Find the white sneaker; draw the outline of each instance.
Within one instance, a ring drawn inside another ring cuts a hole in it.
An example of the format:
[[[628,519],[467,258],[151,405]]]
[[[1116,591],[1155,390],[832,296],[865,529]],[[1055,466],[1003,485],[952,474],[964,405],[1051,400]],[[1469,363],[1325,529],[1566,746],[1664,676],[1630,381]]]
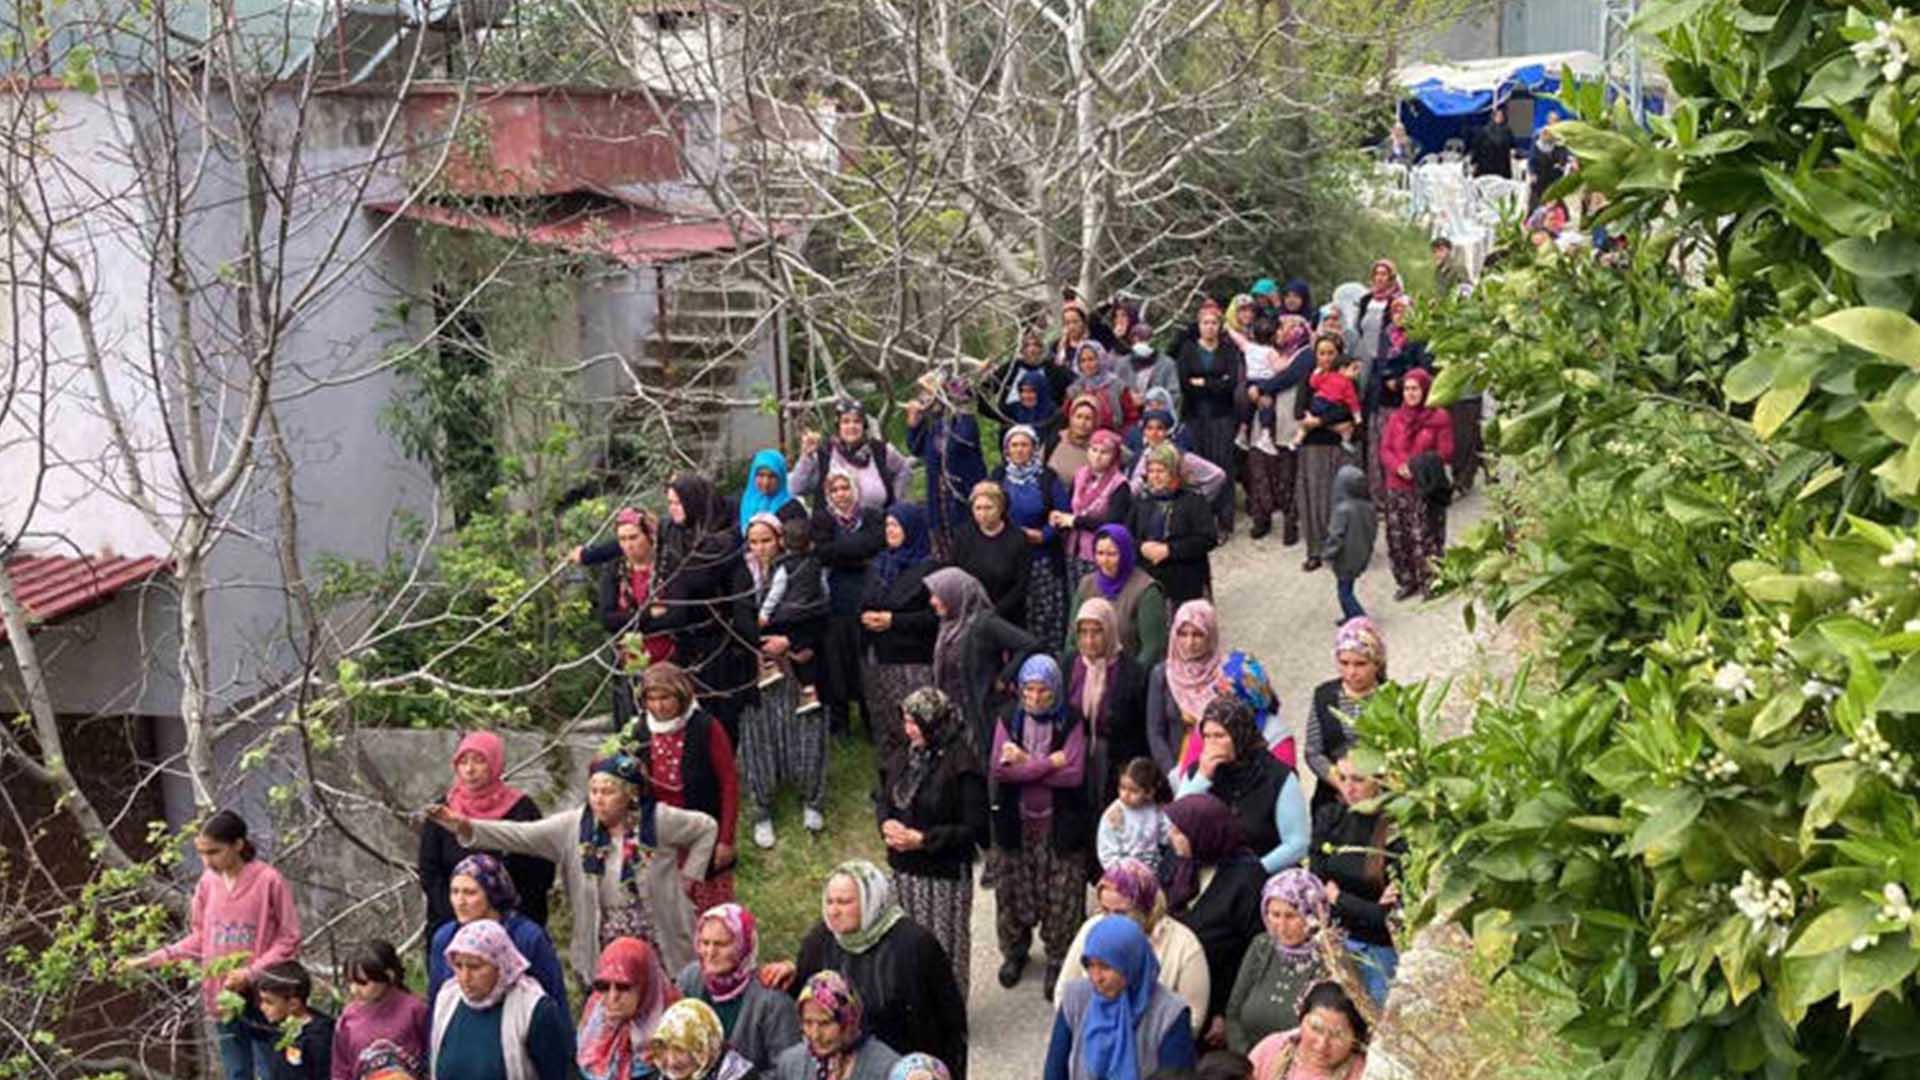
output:
[[[776,840],[773,823],[769,820],[761,820],[754,825],[753,832],[753,841],[759,848],[770,849],[774,847]]]
[[[803,810],[803,824],[808,831],[816,833],[823,831],[826,824],[823,815],[817,810],[810,807]]]

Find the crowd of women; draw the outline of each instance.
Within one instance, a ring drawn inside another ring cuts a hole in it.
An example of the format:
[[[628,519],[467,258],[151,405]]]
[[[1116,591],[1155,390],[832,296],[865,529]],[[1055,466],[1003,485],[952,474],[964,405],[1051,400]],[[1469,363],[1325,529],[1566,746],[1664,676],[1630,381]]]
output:
[[[456,746],[446,796],[428,812],[418,856],[427,909],[425,999],[413,997],[391,943],[373,942],[341,970],[354,998],[330,1029],[329,1076],[537,1080],[586,1077],[960,1078],[997,1048],[968,1036],[975,878],[993,893],[998,985],[1014,992],[1039,951],[1039,992],[1055,1009],[1050,1047],[1030,1068],[1051,1080],[1142,1080],[1150,1076],[1358,1077],[1368,1029],[1393,976],[1400,846],[1354,749],[1354,720],[1388,675],[1385,637],[1365,615],[1342,619],[1331,645],[1336,674],[1313,690],[1303,724],[1282,721],[1277,691],[1254,653],[1231,645],[1212,602],[1211,552],[1234,531],[1238,482],[1258,539],[1279,515],[1286,545],[1306,539],[1308,570],[1319,562],[1343,466],[1381,500],[1401,597],[1425,591],[1445,532],[1439,485],[1472,484],[1477,421],[1426,404],[1430,358],[1402,329],[1409,301],[1383,260],[1354,319],[1312,306],[1305,285],[1261,282],[1223,307],[1208,300],[1164,349],[1128,302],[1093,311],[1069,295],[1057,337],[1026,333],[1017,356],[978,379],[929,375],[906,408],[906,451],[888,444],[859,404],[839,405],[830,435],[806,434],[793,464],[772,448],[756,455],[737,498],[697,474],[677,477],[663,494],[664,514],[622,509],[607,540],[574,549],[574,562],[603,567],[597,611],[615,653],[615,740],[587,771],[584,803],[547,813],[509,782],[501,737],[474,731]],[[284,882],[253,856],[244,821],[223,812],[195,840],[204,870],[189,936],[138,963],[246,955],[206,978],[208,1010],[230,989],[249,1002],[218,1025],[227,1076],[296,1075],[256,1000],[299,950],[298,916]],[[887,864],[848,860],[821,882],[821,916],[791,957],[762,956],[754,916],[734,895],[743,810],[755,846],[776,846],[773,806],[783,784],[798,789],[806,831],[822,831],[830,739],[858,716],[878,749],[873,821]],[[564,955],[547,922],[554,884],[565,895]]]

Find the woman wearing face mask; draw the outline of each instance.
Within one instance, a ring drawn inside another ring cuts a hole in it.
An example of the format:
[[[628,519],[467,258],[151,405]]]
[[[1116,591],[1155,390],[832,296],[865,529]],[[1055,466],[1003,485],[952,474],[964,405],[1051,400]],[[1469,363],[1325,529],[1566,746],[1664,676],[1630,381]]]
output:
[[[455,976],[441,988],[433,1007],[430,1070],[434,1080],[574,1080],[574,1041],[562,1010],[527,973],[527,963],[498,922],[478,919],[459,928],[445,954]]]
[[[924,687],[907,696],[900,711],[904,743],[885,760],[877,798],[879,829],[904,911],[937,937],[954,966],[955,981],[964,998],[969,992],[974,862],[980,847],[988,840],[988,790],[983,768],[967,740],[963,717],[947,696],[935,687]]]
[[[1131,919],[1146,933],[1159,966],[1159,983],[1188,1005],[1192,1033],[1198,1037],[1209,1011],[1210,979],[1205,953],[1198,938],[1181,922],[1168,916],[1165,896],[1153,870],[1138,860],[1122,859],[1107,870],[1097,885],[1095,912],[1081,927],[1064,963],[1056,993],[1070,980],[1086,976],[1082,960],[1085,942],[1093,927],[1105,916],[1118,915]]]
[[[1003,962],[997,977],[1004,988],[1016,986],[1026,968],[1034,930],[1040,928],[1047,964],[1041,992],[1048,998],[1084,909],[1084,888],[1093,846],[1093,813],[1088,801],[1085,776],[1087,747],[1086,720],[1069,708],[1060,667],[1049,655],[1030,656],[1019,672],[1020,702],[996,723],[988,771],[995,788],[993,823],[994,856],[1000,864],[996,882],[996,928]]]
[[[681,970],[676,983],[683,996],[710,1006],[720,1023],[726,1042],[757,1071],[770,1072],[779,1053],[800,1041],[800,1031],[791,998],[761,984],[757,977],[758,931],[752,914],[736,903],[710,909],[700,917],[694,942],[699,959]]]
[[[1225,654],[1220,645],[1217,613],[1210,601],[1194,600],[1177,609],[1173,622],[1173,633],[1165,656],[1148,675],[1147,734],[1151,756],[1164,773],[1171,775],[1198,760],[1201,748],[1194,734],[1210,702],[1223,691],[1221,676]]]
[[[366,1074],[362,1067],[377,1060],[398,1059],[408,1075],[419,1076],[428,1051],[429,1012],[425,1004],[407,990],[405,969],[392,943],[372,940],[350,955],[344,968],[351,999],[336,1021],[330,1057],[329,1080],[358,1080]]]
[[[1175,359],[1181,382],[1183,414],[1194,431],[1196,453],[1233,476],[1238,474],[1234,437],[1237,425],[1248,411],[1245,388],[1245,361],[1237,344],[1225,333],[1219,306],[1209,301],[1200,308],[1196,333],[1183,342]],[[1232,535],[1234,516],[1232,488],[1229,484],[1214,508],[1216,528],[1222,537]]]
[[[661,804],[653,796],[645,764],[624,752],[595,760],[590,767],[587,805],[579,810],[564,810],[535,822],[474,822],[442,806],[427,811],[430,819],[465,843],[543,855],[560,869],[573,916],[569,961],[583,983],[593,980],[599,948],[620,936],[648,939],[670,968],[677,969],[692,960],[692,912],[680,874],[697,881],[705,876],[719,829],[710,816]]]
[[[938,567],[924,513],[917,505],[898,503],[888,511],[884,526],[885,547],[875,558],[869,568],[860,602],[860,623],[865,635],[862,683],[871,714],[867,717],[883,761],[900,748],[904,738],[899,722],[901,702],[912,692],[933,682],[931,666],[940,617],[933,612],[925,578]]]
[[[257,860],[244,818],[229,809],[211,815],[194,838],[194,850],[203,868],[191,903],[189,932],[184,938],[137,959],[122,961],[122,968],[143,969],[188,959],[210,968],[217,961],[241,957],[241,965],[202,979],[201,992],[206,1015],[217,1025],[219,1054],[226,1080],[250,1080],[268,1075],[273,1042],[256,1033],[268,1029],[257,1005],[249,1004],[241,1017],[222,1021],[217,999],[223,989],[245,995],[251,992],[256,977],[276,963],[297,958],[301,937],[298,913],[290,887],[274,868]]]
[[[470,819],[532,821],[543,815],[534,799],[504,781],[505,743],[493,732],[477,731],[466,734],[457,745],[452,760],[453,781],[442,802]],[[427,907],[427,939],[430,957],[437,951],[431,945],[437,930],[454,919],[448,890],[455,867],[474,852],[457,844],[449,833],[424,829],[420,839],[418,867]],[[536,856],[495,854],[502,859],[519,902],[519,913],[544,929],[555,868],[552,862]]]
[[[1152,326],[1133,320],[1123,340],[1128,344],[1127,356],[1122,362],[1125,368],[1124,375],[1135,398],[1145,407],[1151,392],[1158,390],[1164,395],[1162,399],[1171,412],[1178,414],[1181,400],[1178,370],[1172,358],[1152,345]],[[1129,437],[1140,421],[1136,418],[1128,426]]]
[[[1361,616],[1342,625],[1336,633],[1333,652],[1339,675],[1315,687],[1309,718],[1305,728],[1302,748],[1307,766],[1319,782],[1312,796],[1311,806],[1316,819],[1321,809],[1339,801],[1333,778],[1333,764],[1354,743],[1354,724],[1371,696],[1387,678],[1387,652],[1384,640],[1371,620]]]
[[[644,1060],[650,1039],[666,1007],[679,997],[651,946],[634,938],[617,938],[602,950],[591,993],[582,1010],[576,1057],[581,1080],[623,1080],[653,1074]]]
[[[1182,487],[1181,453],[1164,442],[1144,453],[1145,497],[1134,501],[1127,522],[1129,532],[1139,543],[1139,556],[1150,574],[1160,583],[1171,607],[1209,595],[1211,585],[1210,552],[1216,544],[1215,519],[1199,495]]]
[[[1131,919],[1105,915],[1092,925],[1083,954],[1087,976],[1063,985],[1043,1074],[1046,1080],[1144,1080],[1158,1069],[1191,1067],[1197,1059],[1187,1004],[1158,983],[1159,965],[1146,936]]]
[[[1068,657],[1067,700],[1070,707],[1087,721],[1089,742],[1086,793],[1092,808],[1108,806],[1118,791],[1120,769],[1130,760],[1150,753],[1145,727],[1147,672],[1121,645],[1118,617],[1112,604],[1097,596],[1082,603],[1075,621],[1076,648]]]
[[[555,1002],[565,1016],[568,1012],[565,981],[559,957],[546,930],[519,911],[520,901],[514,884],[498,857],[483,852],[470,855],[456,866],[449,878],[448,890],[453,918],[439,928],[429,940],[427,1001],[436,1001],[441,987],[454,975],[444,952],[461,925],[485,919],[499,923],[529,965],[528,973]]]
[[[1122,649],[1135,657],[1143,671],[1148,671],[1165,657],[1170,611],[1158,582],[1137,564],[1135,541],[1123,524],[1108,524],[1095,529],[1092,546],[1093,570],[1081,578],[1075,597],[1076,606],[1098,596],[1114,605]],[[1067,642],[1068,655],[1077,649],[1077,632]]]
[[[1130,514],[1133,494],[1121,461],[1122,447],[1120,437],[1111,431],[1101,430],[1090,434],[1086,462],[1069,481],[1069,505],[1051,512],[1051,520],[1056,529],[1066,530],[1070,560],[1069,581],[1078,583],[1096,569],[1094,547],[1100,531],[1104,526],[1125,524]]]
[[[834,437],[825,441],[816,430],[803,433],[801,452],[789,478],[793,492],[807,497],[818,493],[825,479],[836,471],[846,471],[854,480],[861,508],[882,511],[907,492],[914,461],[873,433],[865,407],[850,399],[837,404]]]
[[[1237,1053],[1247,1053],[1268,1036],[1290,1030],[1298,1025],[1297,1004],[1311,987],[1333,977],[1333,965],[1342,965],[1342,974],[1352,976],[1342,937],[1332,921],[1324,883],[1305,868],[1294,867],[1271,877],[1260,894],[1265,931],[1254,939],[1243,958],[1226,1009],[1227,1046]]]
[[[1255,1067],[1254,1080],[1359,1080],[1366,1072],[1366,1048],[1371,1030],[1362,1010],[1338,982],[1328,981],[1313,986],[1296,1005],[1297,1028],[1268,1036],[1249,1055]]]
[[[641,676],[643,716],[620,734],[621,749],[647,765],[650,792],[661,805],[700,813],[716,821],[719,833],[705,875],[689,877],[688,897],[695,911],[730,901],[734,892],[735,840],[739,809],[739,781],[733,744],[723,726],[706,713],[695,699],[692,679],[671,662],[648,667]]]
[[[823,895],[822,920],[803,937],[796,961],[763,966],[762,981],[783,988],[808,983],[818,973],[839,973],[864,1001],[862,1028],[888,1047],[888,1066],[895,1052],[927,1052],[948,1063],[957,1079],[965,1080],[968,1040],[965,1001],[956,984],[952,964],[935,936],[907,916],[895,900],[887,875],[870,861],[854,860],[840,864],[829,877]],[[815,1059],[823,1056],[802,1012],[803,1031]],[[780,1058],[780,1075],[785,1077],[792,1050]]]
[[[808,978],[799,993],[797,1008],[804,1041],[781,1054],[775,1073],[777,1080],[884,1080],[899,1060],[899,1053],[869,1029],[865,1005],[857,990],[838,972],[824,970]]]
[[[712,1007],[697,999],[683,999],[670,1006],[661,1017],[648,1042],[650,1056],[654,1063],[654,1074],[663,1080],[748,1080],[759,1072],[753,1063],[727,1044],[720,1018]]]
[[[1025,538],[1029,566],[1025,590],[1025,626],[1044,643],[1059,640],[1065,632],[1067,587],[1063,537],[1050,519],[1052,511],[1070,506],[1070,497],[1056,474],[1041,463],[1038,435],[1030,428],[1017,425],[1005,434],[1005,460],[994,477],[1006,497],[1008,524]]]
[[[1351,752],[1336,760],[1333,779],[1340,800],[1315,812],[1312,869],[1326,884],[1334,919],[1345,932],[1347,947],[1354,955],[1367,991],[1376,1005],[1384,1007],[1398,959],[1391,928],[1400,908],[1398,874],[1407,849],[1389,817],[1376,803],[1382,793],[1377,777],[1356,763]]]

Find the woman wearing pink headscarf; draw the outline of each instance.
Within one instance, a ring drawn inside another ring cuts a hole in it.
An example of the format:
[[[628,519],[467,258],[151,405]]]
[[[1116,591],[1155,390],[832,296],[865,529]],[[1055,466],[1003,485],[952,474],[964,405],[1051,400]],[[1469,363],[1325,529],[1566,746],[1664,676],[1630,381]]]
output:
[[[699,917],[694,941],[698,959],[681,970],[676,980],[682,996],[708,1004],[720,1019],[727,1044],[751,1063],[759,1074],[771,1075],[778,1054],[801,1040],[798,1017],[790,996],[762,984],[758,978],[758,938],[755,917],[738,903],[727,903],[708,909]]]
[[[448,946],[445,954],[455,976],[443,985],[433,1005],[429,1069],[434,1080],[470,1080],[475,1077],[502,1077],[506,1080],[574,1080],[574,1041],[561,1008],[528,973],[529,964],[499,922],[484,919],[464,924]]]
[[[1071,530],[1066,551],[1071,561],[1068,580],[1077,583],[1097,569],[1094,548],[1099,528],[1106,525],[1126,523],[1132,504],[1132,493],[1122,461],[1123,441],[1115,431],[1100,429],[1092,433],[1087,452],[1087,463],[1072,477],[1070,505],[1050,514],[1055,528]]]
[[[427,926],[424,941],[431,942],[437,929],[455,919],[449,889],[455,867],[473,853],[492,854],[504,864],[520,900],[518,912],[545,928],[548,910],[548,897],[555,875],[555,865],[546,858],[464,847],[450,831],[424,828],[420,840],[418,870],[426,900]],[[536,821],[543,813],[533,798],[505,782],[505,745],[499,734],[478,730],[462,737],[451,758],[453,781],[441,803],[468,819],[486,821]]]
[[[1319,781],[1310,804],[1316,816],[1322,808],[1340,804],[1333,772],[1335,763],[1354,744],[1354,724],[1371,696],[1387,679],[1387,647],[1375,624],[1364,615],[1344,622],[1336,632],[1333,652],[1339,675],[1315,687],[1310,715],[1304,731],[1303,748],[1306,764]]]
[[[1210,600],[1191,600],[1180,606],[1174,617],[1165,661],[1156,665],[1148,677],[1147,732],[1151,755],[1164,772],[1170,775],[1181,766],[1198,762],[1199,740],[1194,734],[1208,704],[1221,692],[1222,665],[1225,655],[1220,645],[1217,612]]]

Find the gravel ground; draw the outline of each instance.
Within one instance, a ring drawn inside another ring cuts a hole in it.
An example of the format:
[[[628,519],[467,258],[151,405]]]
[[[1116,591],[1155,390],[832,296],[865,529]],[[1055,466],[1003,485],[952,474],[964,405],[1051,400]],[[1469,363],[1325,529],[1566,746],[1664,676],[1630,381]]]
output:
[[[1246,539],[1244,517],[1236,540],[1213,554],[1214,585],[1225,647],[1251,650],[1266,665],[1285,714],[1296,727],[1304,721],[1313,687],[1334,674],[1330,646],[1338,609],[1332,577],[1325,571],[1302,572],[1303,548],[1281,546],[1278,529],[1260,542]],[[1040,1074],[1052,1023],[1052,1009],[1040,994],[1043,965],[1037,945],[1023,981],[1011,990],[1002,989],[995,978],[1001,962],[994,931],[994,893],[980,890],[973,905],[970,1004],[971,1080],[1030,1080]],[[1487,658],[1486,619],[1478,636],[1467,633],[1458,603],[1395,603],[1383,530],[1368,572],[1358,581],[1358,596],[1388,642],[1390,671],[1396,682],[1467,671]],[[1459,530],[1484,514],[1485,502],[1478,488],[1449,515],[1451,528]]]

